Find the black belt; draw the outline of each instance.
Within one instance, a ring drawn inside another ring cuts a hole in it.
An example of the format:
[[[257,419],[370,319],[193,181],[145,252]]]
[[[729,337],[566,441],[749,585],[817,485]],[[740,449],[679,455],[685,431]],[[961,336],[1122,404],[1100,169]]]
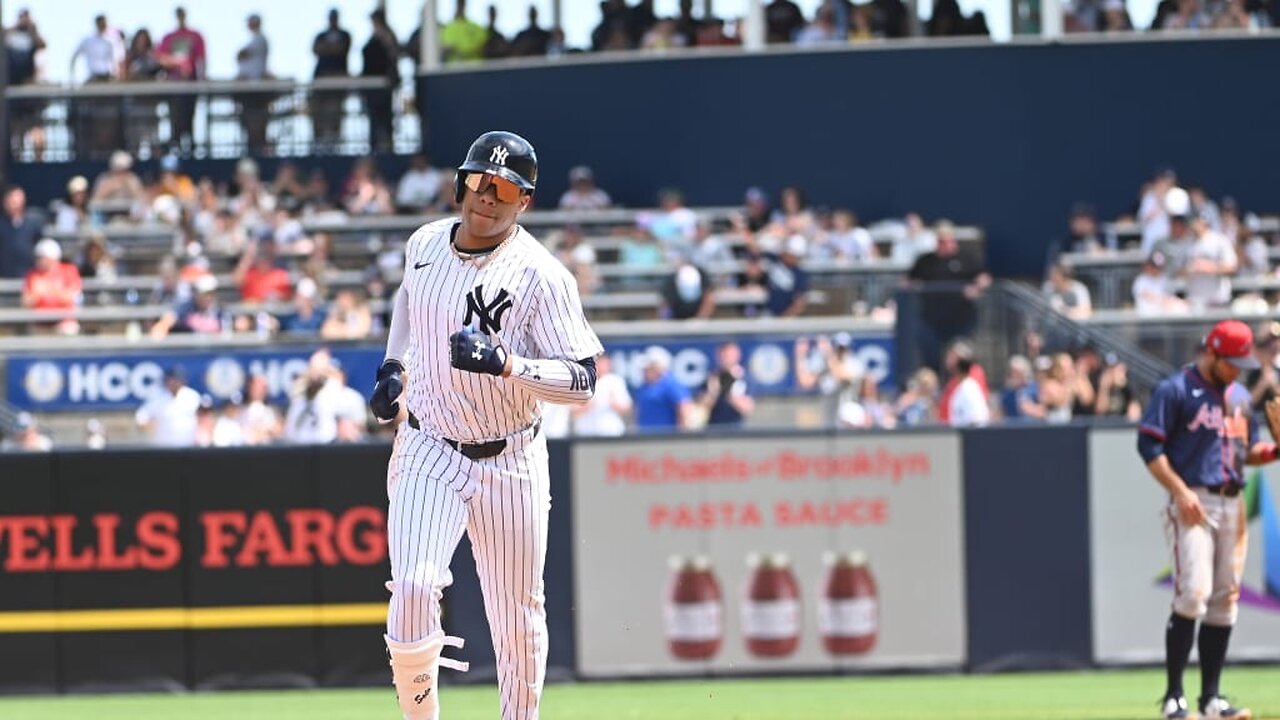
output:
[[[1205,490],[1210,494],[1225,497],[1236,497],[1240,492],[1241,486],[1234,483],[1224,483],[1224,484],[1213,486],[1205,486]]]
[[[507,445],[507,439],[500,439],[479,443],[466,443],[448,438],[440,438],[443,442],[470,459],[475,460],[493,457],[504,451]],[[414,430],[420,430],[420,423],[414,414],[409,412],[407,422]],[[540,420],[534,423],[532,433],[535,437],[540,428]]]

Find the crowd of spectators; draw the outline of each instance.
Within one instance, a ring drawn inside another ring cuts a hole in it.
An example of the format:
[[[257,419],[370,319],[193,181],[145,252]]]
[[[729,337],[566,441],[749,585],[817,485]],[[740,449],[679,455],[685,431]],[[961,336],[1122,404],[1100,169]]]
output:
[[[1141,410],[1139,396],[1129,383],[1126,364],[1113,354],[1102,354],[1094,346],[1083,346],[1072,352],[1045,353],[1039,338],[1033,334],[1027,337],[1026,352],[1009,357],[1003,386],[991,387],[986,370],[977,360],[971,340],[959,337],[946,347],[941,375],[925,365],[908,379],[901,393],[886,391],[848,349],[848,338],[818,339],[817,347],[824,366],[816,377],[824,402],[827,426],[850,428],[892,428],[902,426],[945,425],[956,427],[982,426],[995,422],[1025,422],[1064,423],[1083,418],[1107,416],[1136,420]],[[797,345],[797,368],[802,385],[816,382],[803,369],[807,364],[801,354],[809,352],[806,345]]]
[[[26,302],[31,308],[64,309],[103,304],[169,305],[173,309],[151,325],[130,332],[162,337],[172,332],[293,334],[330,339],[371,337],[383,329],[377,306],[395,287],[402,263],[397,242],[365,246],[365,234],[347,235],[340,242],[361,244],[343,257],[361,264],[363,281],[353,286],[351,272],[339,273],[334,261],[335,235],[310,229],[317,221],[452,212],[455,170],[434,166],[426,155],[415,155],[400,178],[385,178],[371,157],[355,158],[346,177],[332,189],[322,171],[304,174],[290,161],[279,162],[272,177],[262,177],[254,159],[241,159],[231,178],[191,177],[176,153],[161,157],[153,174],[137,172],[132,154],[118,148],[96,177],[75,176],[48,210],[27,207],[24,189],[11,185],[3,191],[4,218],[0,218],[0,277],[25,278],[52,294],[55,278],[62,289],[44,300]],[[609,208],[612,200],[587,165],[571,169],[567,191],[544,201],[569,214],[569,223],[537,233],[573,273],[583,296],[642,288],[658,291],[657,318],[689,319],[734,313],[747,317],[804,315],[813,292],[812,268],[880,263],[908,270],[902,280],[925,282],[962,278],[976,282],[975,293],[988,281],[978,253],[960,252],[953,225],[943,219],[930,228],[916,213],[864,226],[851,208],[811,207],[800,187],[783,187],[775,204],[762,188],[747,188],[741,208],[713,228],[712,219],[687,206],[678,188],[661,189],[654,209],[634,212],[635,223],[607,230],[608,266],[596,244],[572,219],[574,213]],[[132,228],[169,235],[169,251],[157,262],[127,255],[129,240],[110,240]],[[153,288],[126,293],[80,292],[84,280],[112,282],[121,277],[154,276]],[[892,319],[892,302],[856,302],[854,313]],[[76,322],[45,323],[43,318],[28,331],[74,334],[83,330]],[[40,240],[49,226],[60,234],[65,262],[50,258],[58,242]],[[939,343],[972,330],[967,322],[941,332]],[[957,308],[973,301],[964,291]],[[341,273],[343,285],[329,282]]]
[[[400,263],[399,250],[369,254],[364,261],[364,282],[332,288],[330,281],[336,270],[331,257],[332,235],[305,230],[303,221],[326,217],[388,215],[398,210],[411,215],[451,209],[453,172],[430,167],[425,157],[418,156],[396,186],[390,185],[367,158],[356,160],[341,187],[332,192],[322,173],[301,177],[297,167],[285,161],[272,179],[261,178],[254,160],[241,160],[229,181],[189,177],[176,154],[162,157],[156,177],[140,178],[127,151],[118,150],[93,182],[80,175],[68,182],[66,197],[55,202],[51,212],[27,206],[25,190],[15,184],[3,189],[3,216],[0,220],[0,278],[27,278],[21,303],[33,309],[73,309],[83,304],[169,304],[174,309],[145,331],[159,338],[171,332],[218,333],[254,330],[269,333],[283,332],[332,339],[367,338],[381,329],[368,301],[385,297]],[[154,265],[127,258],[127,240],[113,244],[105,231],[132,227],[170,234],[169,251]],[[84,278],[112,282],[125,275],[155,277],[150,291],[95,295],[81,292]],[[71,321],[30,326],[30,332],[79,333],[80,326]],[[50,227],[79,244],[65,247],[44,234]],[[221,286],[229,280],[235,287],[234,297]],[[219,280],[219,265],[231,268]],[[235,312],[223,304],[233,300]]]
[[[788,317],[804,313],[812,267],[882,262],[897,268],[905,285],[919,287],[932,297],[921,314],[927,342],[921,368],[907,379],[900,393],[887,392],[858,361],[847,335],[798,340],[794,362],[797,387],[819,397],[816,424],[852,428],[929,424],[978,425],[1001,420],[1061,422],[1087,415],[1133,416],[1139,405],[1120,360],[1092,348],[1046,352],[1036,342],[1008,361],[1002,387],[992,389],[966,338],[975,334],[977,302],[991,281],[979,254],[957,242],[955,228],[944,220],[928,226],[917,214],[863,226],[853,209],[810,207],[801,188],[790,186],[773,199],[762,188],[749,188],[725,227],[716,229],[674,189],[661,190],[655,210],[635,212],[633,225],[614,227],[619,266],[669,272],[661,286],[658,316],[673,319],[708,317],[722,292],[760,291],[741,306],[741,315]],[[83,280],[132,272],[100,230],[114,224],[139,223],[172,231],[172,251],[154,269],[155,287],[134,300],[173,308],[145,331],[158,338],[173,332],[291,334],[319,341],[380,338],[383,319],[369,300],[387,297],[402,261],[397,250],[369,251],[361,286],[330,287],[332,237],[305,231],[304,221],[328,214],[366,216],[451,210],[453,174],[418,156],[395,183],[382,178],[375,163],[360,158],[332,195],[323,175],[304,176],[287,161],[267,181],[253,160],[243,160],[227,182],[187,176],[176,154],[162,158],[157,177],[139,177],[128,152],[117,151],[99,177],[72,177],[65,198],[49,216],[26,206],[25,193],[15,185],[4,190],[0,226],[0,276],[24,278],[22,304],[33,309],[66,310],[86,301]],[[1140,312],[1217,306],[1233,297],[1221,288],[1248,266],[1270,274],[1267,245],[1255,232],[1259,219],[1242,215],[1230,199],[1215,201],[1201,188],[1181,188],[1171,171],[1160,171],[1144,189],[1132,218],[1134,243],[1145,258],[1133,292]],[[658,347],[645,355],[646,381],[631,397],[624,382],[588,408],[565,413],[557,423],[569,434],[583,427],[689,428],[747,423],[755,407],[739,349],[729,343],[718,352],[718,366],[704,387],[690,391],[670,378],[670,355]],[[1073,211],[1070,236],[1056,251],[1042,290],[1052,306],[1070,318],[1087,318],[1093,309],[1091,294],[1059,252],[1100,256],[1117,253],[1122,235],[1109,235],[1084,206]],[[575,276],[584,295],[605,292],[597,250],[579,227],[571,223],[543,237]],[[586,166],[570,172],[571,188],[555,203],[565,211],[608,207],[609,195]],[[41,237],[48,223],[82,238],[69,263],[59,242]],[[79,333],[75,319],[41,316],[31,332]],[[896,309],[889,303],[860,312],[891,320]],[[311,417],[328,401],[311,399]],[[1169,292],[1177,281],[1185,299]],[[219,262],[231,272],[214,273]]]
[[[1149,29],[1153,31],[1249,30],[1272,27],[1277,22],[1277,7],[1268,0],[1160,0]],[[1071,33],[1092,32],[1130,32],[1136,29],[1123,0],[1071,0],[1064,9],[1064,30]]]
[[[465,0],[455,0],[453,17],[438,27],[441,61],[460,62],[509,57],[555,56],[573,52],[643,50],[743,44],[743,17],[727,18],[696,11],[694,0],[681,0],[676,15],[658,16],[652,0],[601,0],[599,18],[585,47],[569,47],[562,28],[546,24],[534,3],[519,11],[528,19],[524,27],[509,36],[498,29],[499,3],[484,6],[485,24],[476,21]],[[929,20],[916,20],[902,0],[823,0],[809,17],[791,0],[767,0],[764,5],[765,34],[768,44],[829,45],[885,38],[990,34],[981,10],[966,16],[955,0],[934,2]],[[90,82],[204,79],[209,52],[228,52],[221,48],[208,48],[200,31],[188,25],[185,7],[176,7],[174,27],[154,40],[150,28],[127,29],[112,24],[108,15],[98,15],[69,60],[74,70],[79,59],[85,68],[76,75]],[[1257,29],[1273,25],[1277,8],[1266,0],[1161,0],[1149,30]],[[368,38],[359,48],[364,65],[360,75],[399,78],[399,60],[420,61],[421,26],[400,39],[381,10],[370,12]],[[7,31],[10,83],[17,85],[41,81],[46,43],[30,10],[23,8]],[[1066,32],[1134,31],[1124,0],[1073,0],[1063,7]],[[326,26],[314,36],[315,78],[348,75],[347,56],[353,46],[353,35],[342,23],[337,9],[331,9]],[[268,62],[270,45],[259,14],[246,18],[246,40],[235,52],[238,80],[271,78]]]
[[[311,356],[306,368],[294,381],[284,404],[274,405],[269,398],[267,377],[256,374],[248,376],[242,392],[218,401],[207,395],[202,395],[187,385],[185,369],[179,364],[166,369],[163,385],[136,410],[134,420],[146,443],[159,447],[231,447],[276,444],[323,444],[362,442],[378,427],[370,424],[364,394],[351,387],[342,366],[327,349],[319,349]],[[98,443],[105,447],[104,436]]]
[[[1082,257],[1102,261],[1102,269],[1119,268],[1134,251],[1140,258],[1134,267],[1129,296],[1123,304],[1143,316],[1198,313],[1207,309],[1227,309],[1240,314],[1266,313],[1280,301],[1280,283],[1269,283],[1278,276],[1270,255],[1277,236],[1259,215],[1244,212],[1230,195],[1215,199],[1204,187],[1180,184],[1173,168],[1161,168],[1141,187],[1131,211],[1103,225],[1090,205],[1081,202],[1072,208],[1067,235],[1051,247],[1043,292],[1055,308],[1076,319],[1088,318],[1098,306],[1088,282],[1068,261]]]
[[[599,20],[584,47],[569,46],[562,27],[548,25],[532,3],[524,11],[528,24],[509,36],[498,29],[500,3],[487,4],[484,24],[476,21],[465,0],[455,0],[454,17],[437,28],[441,62],[472,62],[511,57],[555,57],[572,53],[612,51],[663,51],[671,48],[743,45],[745,20],[696,12],[694,0],[681,0],[675,16],[659,17],[651,0],[601,0]],[[274,78],[270,57],[271,37],[282,43],[257,13],[246,17],[244,42],[235,48],[209,47],[198,27],[190,24],[184,7],[176,7],[173,25],[164,32],[116,26],[108,14],[98,14],[68,59],[74,80],[89,83],[205,80],[209,53],[225,53],[235,58],[235,80],[252,82]],[[811,47],[835,47],[881,39],[991,35],[982,10],[965,15],[956,0],[937,0],[927,20],[918,19],[902,0],[825,0],[808,16],[791,0],[769,0],[763,7],[766,43]],[[352,77],[384,79],[386,86],[361,90],[371,148],[380,152],[393,149],[396,90],[420,62],[422,27],[399,36],[380,7],[369,14],[366,40],[359,46],[335,8],[311,40],[315,79]],[[196,94],[178,93],[170,96],[127,98],[123,112],[117,99],[83,99],[73,105],[77,151],[96,158],[121,145],[145,156],[173,152],[187,158],[194,150]],[[1162,0],[1150,30],[1258,29],[1274,25],[1278,4],[1263,0]],[[23,9],[6,32],[9,85],[43,82],[47,73],[47,44],[30,9]],[[1128,32],[1134,29],[1123,0],[1073,0],[1063,10],[1067,32]],[[244,146],[258,157],[274,151],[268,133],[272,96],[264,92],[238,92],[233,97]],[[318,89],[308,99],[315,151],[331,152],[340,147],[345,90]],[[15,150],[29,149],[34,158],[42,158],[47,141],[39,100],[23,100],[12,104],[11,141]],[[349,56],[358,46],[360,68],[350,67]],[[160,132],[160,117],[167,117],[168,131]]]

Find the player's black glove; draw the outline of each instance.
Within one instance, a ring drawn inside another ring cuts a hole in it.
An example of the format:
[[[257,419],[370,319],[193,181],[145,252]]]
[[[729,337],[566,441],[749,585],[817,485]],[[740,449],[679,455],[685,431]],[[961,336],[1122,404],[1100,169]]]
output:
[[[490,374],[497,376],[502,375],[507,359],[506,351],[491,341],[487,335],[470,328],[466,328],[451,335],[449,339],[450,349],[450,364],[454,368],[469,372]]]
[[[387,359],[378,370],[376,382],[369,400],[369,407],[376,418],[385,421],[392,421],[397,417],[400,407],[397,400],[403,391],[403,383],[401,377],[405,367],[398,361],[393,359]]]

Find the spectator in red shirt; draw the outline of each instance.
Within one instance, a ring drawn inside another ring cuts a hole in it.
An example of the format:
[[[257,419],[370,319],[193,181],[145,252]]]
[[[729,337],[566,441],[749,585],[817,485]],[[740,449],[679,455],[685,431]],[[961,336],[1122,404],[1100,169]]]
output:
[[[24,307],[40,310],[73,309],[80,305],[82,282],[79,271],[73,264],[61,262],[62,253],[60,245],[54,240],[45,237],[34,247],[35,267],[26,274],[22,294],[22,303]],[[57,331],[69,334],[78,332],[79,327],[75,319],[69,317],[54,326]]]
[[[268,237],[248,245],[235,271],[235,279],[241,290],[241,296],[244,301],[260,303],[286,301],[292,297],[292,281],[288,271],[275,264],[275,245]]]
[[[179,7],[174,10],[178,27],[163,37],[159,46],[157,55],[166,72],[167,80],[199,82],[204,79],[206,59],[205,43],[201,34],[187,26],[185,8]],[[173,141],[183,154],[189,154],[194,144],[193,123],[195,104],[195,94],[181,94],[172,97],[169,102]]]
[[[946,425],[950,423],[949,410],[950,401],[960,382],[966,377],[971,377],[976,381],[984,397],[990,396],[988,381],[984,368],[974,360],[974,349],[966,340],[956,340],[948,348],[945,354],[944,365],[950,377],[941,392],[937,406],[938,420]],[[962,359],[971,363],[968,373],[963,377],[953,370]]]

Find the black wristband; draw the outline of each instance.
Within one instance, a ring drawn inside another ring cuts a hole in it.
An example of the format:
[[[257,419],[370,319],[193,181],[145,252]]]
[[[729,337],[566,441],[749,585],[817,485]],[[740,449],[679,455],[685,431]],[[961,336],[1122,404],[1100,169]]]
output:
[[[378,371],[376,377],[379,382],[389,376],[397,376],[404,373],[404,366],[398,359],[386,359]]]

